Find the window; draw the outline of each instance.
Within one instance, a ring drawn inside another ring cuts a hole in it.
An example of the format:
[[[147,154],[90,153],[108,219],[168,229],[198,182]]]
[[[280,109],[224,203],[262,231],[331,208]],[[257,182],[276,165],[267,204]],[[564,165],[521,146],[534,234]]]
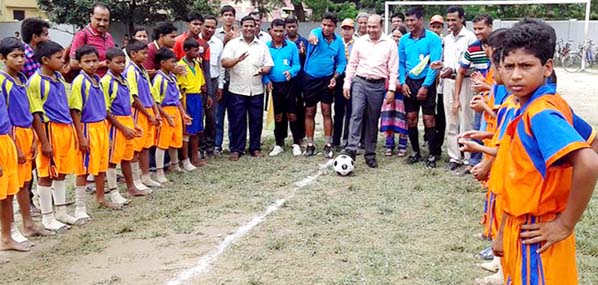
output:
[[[21,21],[25,19],[25,11],[23,10],[13,10],[13,16],[14,20]]]

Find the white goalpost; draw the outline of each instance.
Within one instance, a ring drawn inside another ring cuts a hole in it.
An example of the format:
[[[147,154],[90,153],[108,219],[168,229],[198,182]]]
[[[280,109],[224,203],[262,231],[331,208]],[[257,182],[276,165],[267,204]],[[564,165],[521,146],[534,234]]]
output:
[[[591,0],[506,0],[500,1],[490,0],[486,1],[480,0],[473,0],[469,1],[385,1],[385,30],[388,34],[390,11],[390,6],[396,5],[397,6],[422,6],[443,5],[441,6],[459,5],[463,6],[470,5],[519,5],[542,4],[585,4],[584,42],[584,45],[589,39],[589,32],[590,12]],[[582,55],[581,69],[584,70],[586,65],[586,57]]]

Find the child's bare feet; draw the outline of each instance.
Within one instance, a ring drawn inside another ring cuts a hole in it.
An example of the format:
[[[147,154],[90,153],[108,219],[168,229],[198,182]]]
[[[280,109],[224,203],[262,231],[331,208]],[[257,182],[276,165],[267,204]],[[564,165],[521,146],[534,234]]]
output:
[[[129,196],[145,196],[149,195],[149,192],[147,191],[143,191],[139,190],[136,188],[131,188],[127,190]]]
[[[104,208],[114,210],[121,210],[122,208],[122,206],[118,204],[114,203],[104,200],[102,201],[98,201],[99,206],[100,208]]]
[[[23,229],[23,235],[27,237],[42,236],[50,236],[55,235],[55,232],[49,231],[38,225],[34,224],[31,227]]]

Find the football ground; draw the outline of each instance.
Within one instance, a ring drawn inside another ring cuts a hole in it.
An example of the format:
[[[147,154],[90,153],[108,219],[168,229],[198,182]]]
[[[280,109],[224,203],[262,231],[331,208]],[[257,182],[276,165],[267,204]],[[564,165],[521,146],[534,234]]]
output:
[[[480,262],[473,255],[490,244],[473,237],[482,230],[479,224],[485,192],[471,177],[454,177],[446,170],[444,161],[434,170],[425,169],[423,165],[409,166],[399,157],[385,158],[380,138],[378,159],[380,167],[373,170],[366,167],[362,157],[358,156],[354,176],[341,177],[325,166],[327,162],[322,156],[307,158],[293,158],[289,149],[279,157],[257,159],[243,156],[238,163],[229,162],[226,156],[208,161],[209,165],[189,174],[169,174],[171,182],[166,188],[155,190],[150,198],[136,198],[123,212],[98,209],[90,195],[92,222],[54,237],[32,239],[36,245],[30,253],[0,252],[0,259],[11,259],[0,266],[0,283],[5,284],[473,284],[473,278],[489,274],[476,266]],[[557,69],[559,91],[579,115],[598,128],[598,89],[596,85],[598,75],[590,73],[571,74]],[[598,193],[593,199],[576,229],[580,284],[598,284]],[[264,131],[263,150],[269,152],[274,142],[272,131]]]

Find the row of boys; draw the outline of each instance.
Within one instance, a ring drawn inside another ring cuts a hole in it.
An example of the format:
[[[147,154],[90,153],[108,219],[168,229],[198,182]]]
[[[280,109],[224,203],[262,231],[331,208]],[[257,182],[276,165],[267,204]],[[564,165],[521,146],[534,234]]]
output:
[[[69,225],[82,224],[90,219],[86,207],[86,176],[94,175],[97,189],[104,189],[106,174],[110,200],[105,199],[105,191],[96,191],[96,202],[103,207],[117,210],[130,202],[118,192],[116,168],[120,163],[130,196],[145,196],[152,190],[135,182],[138,178],[132,169],[138,169],[137,161],[147,159],[148,149],[156,145],[157,179],[159,183],[169,182],[164,173],[164,156],[168,150],[173,170],[182,172],[178,160],[178,149],[186,150],[189,135],[196,135],[203,130],[202,121],[201,90],[205,82],[198,62],[199,44],[195,39],[189,39],[184,42],[185,57],[178,61],[173,51],[167,48],[160,48],[153,59],[159,70],[152,80],[141,64],[147,59],[147,45],[139,41],[129,42],[125,51],[115,48],[107,50],[106,57],[109,70],[101,79],[96,73],[99,65],[98,52],[93,46],[85,45],[76,50],[75,56],[81,70],[72,82],[70,95],[60,71],[63,67],[63,47],[52,41],[40,42],[35,49],[35,59],[41,65],[29,79],[22,73],[25,61],[25,50],[22,41],[13,37],[0,40],[0,58],[6,64],[0,74],[1,93],[0,100],[0,196],[2,200],[2,248],[26,251],[31,245],[25,236],[50,234],[68,229]],[[28,186],[31,182],[34,164],[38,174],[37,196],[42,214],[42,228],[33,223],[30,215]],[[73,217],[67,213],[65,175],[76,174],[75,211]],[[23,217],[24,237],[13,224],[12,200],[16,194]],[[172,73],[178,64],[184,64],[188,72],[177,77]],[[184,169],[194,170],[189,160],[188,152],[182,151]],[[194,102],[186,107],[186,102]]]

